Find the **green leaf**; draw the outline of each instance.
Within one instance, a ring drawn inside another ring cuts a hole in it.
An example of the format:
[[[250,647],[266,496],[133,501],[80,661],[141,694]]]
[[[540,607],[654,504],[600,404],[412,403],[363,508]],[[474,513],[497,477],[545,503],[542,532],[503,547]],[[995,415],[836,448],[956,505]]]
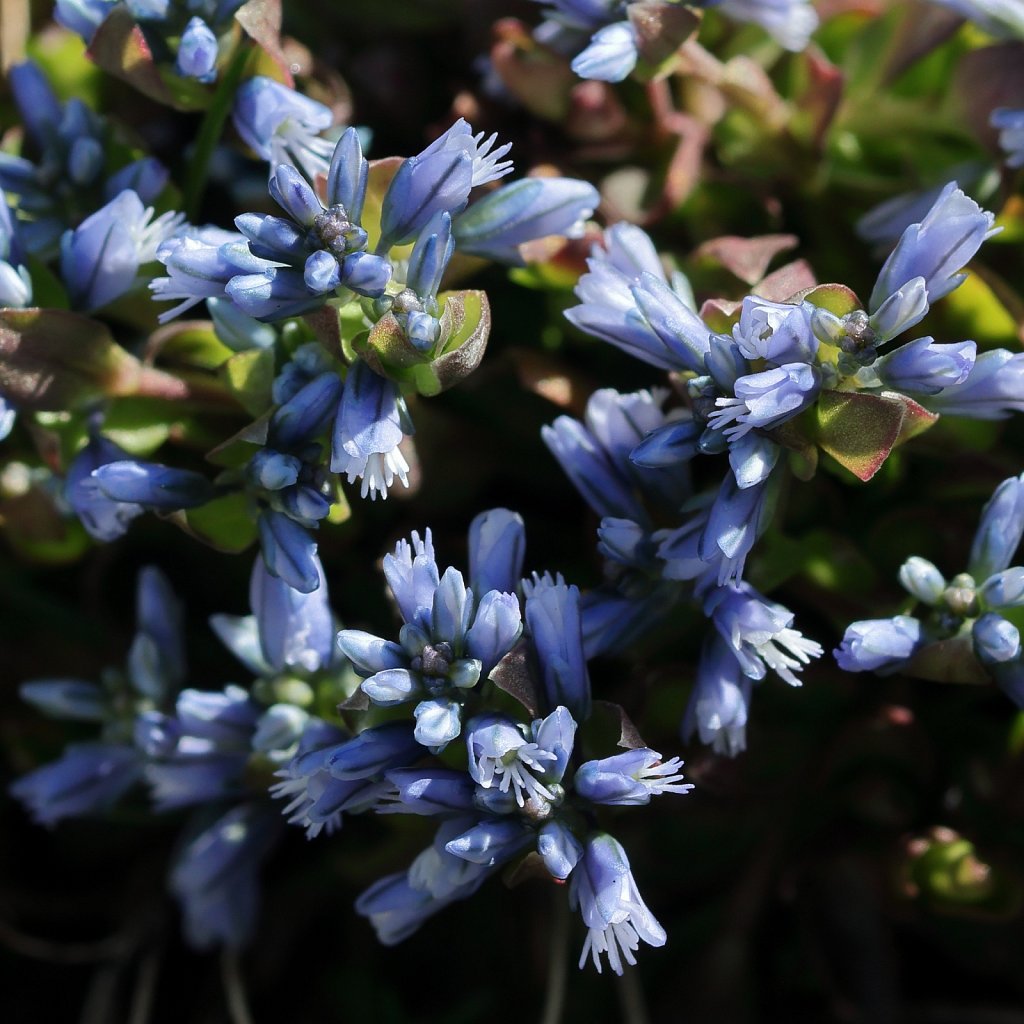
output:
[[[216,499],[198,508],[175,514],[174,518],[193,536],[217,550],[229,553],[241,553],[255,541],[257,534],[257,526],[249,500],[244,492],[238,491]]]
[[[255,416],[261,416],[272,404],[272,387],[275,375],[275,362],[273,349],[258,349],[236,353],[223,363],[220,369],[220,375],[229,390],[246,411]]]
[[[178,412],[171,403],[153,399],[139,398],[125,398],[112,404],[103,421],[103,434],[133,455],[145,458],[153,454],[167,439],[173,430],[180,431],[182,423],[176,421]]]
[[[866,481],[876,474],[900,438],[905,415],[905,405],[896,398],[849,392],[825,391],[819,397],[815,410],[817,421],[817,442],[820,447],[861,480]]]
[[[22,408],[36,410],[57,410],[77,408],[103,397],[133,394],[144,369],[136,359],[115,343],[105,325],[79,314],[63,310],[30,308],[26,309],[0,309],[0,391]]]
[[[273,411],[269,410],[257,419],[207,453],[206,458],[212,464],[229,468],[239,468],[247,464],[255,453],[253,448],[265,446],[268,437],[269,427]]]
[[[855,293],[844,285],[832,283],[816,285],[815,287],[793,298],[797,301],[805,300],[813,305],[827,310],[837,316],[842,317],[855,310],[862,309],[863,305]]]
[[[24,558],[46,564],[61,564],[75,560],[90,546],[88,536],[77,520],[65,518],[57,509],[51,496],[42,489],[33,484],[21,493],[0,499],[0,520],[5,538]]]
[[[903,670],[904,674],[916,678],[943,683],[992,685],[991,678],[975,657],[972,639],[968,632],[948,639],[929,644],[917,652]]]
[[[442,338],[448,332],[441,355],[427,366],[415,368],[417,391],[428,398],[447,389],[465,378],[478,367],[483,357],[489,336],[491,321],[489,304],[485,291],[461,291],[442,294],[439,298],[443,301],[442,324]]]
[[[959,287],[947,296],[942,308],[944,323],[951,335],[970,338],[978,342],[981,347],[1019,343],[1020,326],[1001,297],[995,291],[978,273],[971,273]],[[1010,299],[1014,297],[1006,285],[1002,284]],[[1022,308],[1020,296],[1015,296],[1018,309]]]
[[[174,322],[158,329],[151,335],[146,345],[146,359],[151,360],[158,358],[164,361],[189,367],[210,370],[217,369],[235,354],[232,350],[217,338],[212,321],[193,320]]]
[[[380,238],[380,227],[383,199],[392,180],[404,159],[397,157],[390,157],[370,162],[365,200],[360,224],[368,235],[367,249],[372,252]],[[412,245],[391,248],[391,259],[403,259],[412,251]]]

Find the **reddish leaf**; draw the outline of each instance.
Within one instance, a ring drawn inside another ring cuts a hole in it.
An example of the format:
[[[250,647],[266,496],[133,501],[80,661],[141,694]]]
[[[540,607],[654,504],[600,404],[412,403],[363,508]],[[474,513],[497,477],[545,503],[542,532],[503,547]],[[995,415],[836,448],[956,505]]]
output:
[[[728,333],[739,318],[739,314],[742,306],[742,302],[716,298],[706,300],[698,313],[711,330],[720,333]]]
[[[990,112],[997,107],[1024,108],[1024,42],[1014,41],[976,49],[964,54],[958,61],[949,93],[960,106],[964,123],[985,142],[995,148],[997,131],[989,125]]]
[[[778,254],[794,247],[798,241],[796,236],[785,234],[775,234],[748,238],[737,236],[722,236],[703,243],[694,254],[696,259],[714,261],[745,283],[752,286],[762,280],[771,262]]]
[[[105,325],[69,310],[0,309],[0,392],[22,408],[38,410],[59,410],[78,407],[102,396],[135,394],[143,368],[135,358],[116,344]]]
[[[285,84],[291,87],[294,83],[290,61],[281,44],[282,7],[281,0],[249,0],[235,12],[235,19],[249,37],[270,57],[280,70]]]
[[[105,71],[127,82],[140,92],[162,104],[177,107],[177,102],[162,77],[140,27],[125,6],[115,6],[94,35],[88,51],[88,56]]]
[[[816,285],[815,276],[809,264],[802,258],[785,265],[766,277],[757,285],[756,294],[766,299],[777,302],[793,302],[796,295],[812,290]]]
[[[817,444],[862,481],[870,480],[881,467],[901,437],[906,407],[900,399],[853,392],[824,391],[819,397],[816,407],[818,429]]]
[[[837,111],[842,98],[844,81],[842,72],[818,51],[812,47],[804,51],[803,58],[808,76],[808,86],[798,99],[799,108],[810,116],[811,141],[819,151],[823,146],[825,137]]]
[[[628,750],[639,749],[647,747],[637,728],[624,708],[618,703],[605,700],[594,700],[593,705],[595,711],[603,711],[617,718],[620,732],[620,736],[617,745]]]
[[[488,677],[499,689],[507,693],[520,703],[533,719],[540,714],[540,701],[535,668],[527,643],[521,639],[513,649],[500,660]]]
[[[672,69],[663,67],[675,54],[680,46],[695,33],[700,24],[700,14],[676,3],[657,2],[657,0],[640,0],[629,5],[627,9],[629,20],[636,36],[640,58],[654,74],[664,73]]]

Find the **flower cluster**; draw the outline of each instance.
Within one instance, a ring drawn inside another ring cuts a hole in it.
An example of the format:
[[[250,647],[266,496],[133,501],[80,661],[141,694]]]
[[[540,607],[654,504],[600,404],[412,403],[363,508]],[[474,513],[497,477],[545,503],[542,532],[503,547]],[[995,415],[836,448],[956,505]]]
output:
[[[77,680],[40,680],[23,685],[22,697],[51,716],[101,725],[98,742],[71,744],[59,760],[39,768],[15,782],[10,790],[42,825],[102,813],[142,783],[148,789],[154,811],[162,814],[189,809],[167,883],[182,907],[186,938],[198,949],[214,945],[241,946],[251,937],[259,904],[259,869],[283,830],[278,806],[268,793],[276,771],[314,744],[339,743],[346,732],[308,712],[319,686],[334,687],[345,666],[334,645],[335,627],[324,586],[305,596],[272,577],[258,560],[253,570],[250,595],[253,614],[247,617],[216,616],[211,625],[242,663],[259,677],[250,691],[234,684],[216,692],[181,687],[186,678],[180,607],[162,574],[150,567],[139,575],[136,633],[124,672],[109,671],[99,685]]]
[[[841,645],[833,652],[840,667],[851,672],[872,671],[883,675],[898,671],[927,675],[935,658],[950,662],[958,657],[975,658],[985,672],[1020,706],[1024,708],[1024,658],[1018,629],[1012,620],[1012,610],[1024,604],[1024,568],[1011,565],[1024,533],[1024,477],[1012,477],[1001,483],[985,507],[971,548],[967,570],[947,580],[932,562],[914,555],[899,569],[899,582],[914,599],[927,607],[916,616],[904,613],[893,617],[855,622],[847,627]]]
[[[371,221],[364,215],[371,175],[356,129],[348,128],[331,148],[308,133],[329,123],[329,111],[271,82],[255,78],[241,90],[234,115],[241,134],[276,162],[284,153],[294,154],[311,180],[289,163],[276,163],[270,178],[270,193],[287,216],[246,213],[235,219],[239,234],[208,226],[175,230],[180,218],[166,214],[153,223],[133,193],[124,193],[64,239],[65,276],[84,309],[102,305],[134,286],[138,266],[156,254],[168,273],[150,283],[155,299],[181,301],[161,319],[172,317],[205,300],[210,303],[216,329],[229,347],[242,352],[276,345],[262,325],[292,320],[324,308],[341,328],[345,361],[314,340],[286,350],[261,424],[246,436],[251,454],[243,467],[231,466],[213,485],[194,471],[104,453],[101,465],[95,455],[101,436],[74,465],[70,477],[78,490],[79,469],[90,462],[90,507],[104,509],[104,526],[94,536],[116,537],[140,509],[159,511],[196,508],[232,492],[246,495],[268,570],[304,593],[318,585],[314,531],[338,499],[338,477],[361,482],[361,497],[385,497],[395,480],[408,484],[409,463],[401,448],[413,432],[402,388],[432,395],[472,372],[482,356],[489,324],[485,294],[477,292],[441,292],[442,280],[455,252],[517,264],[522,243],[554,234],[577,234],[598,201],[593,186],[569,178],[531,178],[498,188],[467,208],[471,191],[510,172],[507,150],[460,120],[418,155],[398,163]],[[314,184],[328,148],[331,154],[322,202]]]
[[[545,19],[535,32],[536,40],[558,52],[572,56],[572,70],[582,78],[614,82],[623,80],[635,69],[642,54],[645,15],[652,18],[659,31],[667,34],[672,12],[684,6],[676,0],[654,5],[661,9],[654,14],[646,9],[653,5],[637,3],[633,0],[538,0],[546,5]],[[716,9],[735,21],[759,25],[786,49],[797,51],[804,49],[818,24],[818,18],[809,0],[697,0],[691,7]]]
[[[216,81],[221,47],[221,37],[225,36],[235,12],[246,0],[55,0],[54,19],[77,34],[87,43],[91,43],[106,21],[115,12],[124,12],[136,23],[152,50],[165,60],[177,75],[203,83]]]
[[[565,314],[574,325],[671,374],[687,403],[664,414],[652,396],[597,392],[590,402],[587,427],[564,417],[547,430],[546,440],[591,507],[602,517],[599,546],[618,582],[614,599],[591,598],[590,608],[604,648],[632,637],[631,614],[641,629],[657,621],[649,606],[668,603],[662,581],[680,581],[670,598],[694,600],[716,628],[702,655],[683,728],[728,753],[742,750],[751,686],[770,669],[793,686],[799,682],[796,672],[822,649],[792,628],[794,615],[743,581],[747,557],[772,520],[778,489],[794,457],[803,476],[814,469],[820,448],[863,479],[871,477],[899,440],[929,426],[939,412],[993,420],[1024,408],[1023,357],[999,349],[978,354],[973,340],[944,345],[924,336],[887,351],[887,344],[922,320],[930,306],[964,281],[962,269],[993,230],[993,218],[951,183],[940,193],[922,220],[907,227],[881,270],[866,310],[848,289],[825,285],[783,303],[751,295],[739,303],[698,314],[686,278],[667,275],[649,238],[637,228],[623,223],[609,229],[576,288],[580,303]],[[694,493],[689,483],[690,464],[703,455],[727,455],[728,472],[718,488]],[[657,499],[685,516],[680,527],[654,530],[643,503],[660,491]],[[856,451],[862,431],[877,428],[878,452]]]
[[[501,866],[533,853],[553,880],[569,880],[569,899],[589,930],[579,965],[590,956],[600,972],[602,953],[617,973],[634,960],[639,941],[662,946],[666,934],[640,898],[621,844],[592,825],[598,805],[644,805],[657,793],[687,793],[677,758],[663,763],[659,753],[644,747],[580,764],[579,726],[590,717],[591,704],[578,591],[545,574],[523,582],[524,611],[517,593],[525,546],[522,519],[508,510],[496,509],[476,517],[470,529],[470,589],[455,568],[439,573],[429,533],[400,543],[383,567],[404,624],[397,644],[357,630],[342,630],[338,643],[362,676],[361,693],[375,705],[393,708],[416,699],[412,740],[436,754],[457,743],[465,755],[465,770],[433,766],[389,767],[382,773],[390,789],[379,808],[381,812],[435,816],[442,820],[433,842],[407,870],[382,878],[359,897],[355,909],[370,919],[382,943],[396,944],[451,902],[468,897]],[[402,753],[411,736],[398,723],[369,730],[323,757],[297,758],[285,772],[281,793],[296,796],[291,808],[316,805],[317,784],[341,789],[355,763],[381,768]],[[485,680],[502,687],[499,667],[513,651],[523,623],[538,671],[532,683],[515,691],[526,710],[540,709],[545,715],[523,721],[489,709]],[[320,821],[301,811],[301,823],[318,830]]]
[[[30,61],[12,67],[8,77],[26,135],[23,153],[0,152],[0,188],[15,202],[16,224],[22,246],[31,254],[51,259],[61,249],[61,258],[78,263],[82,256],[67,256],[67,233],[105,203],[107,211],[73,247],[79,254],[87,244],[92,250],[88,258],[102,261],[105,275],[113,275],[141,240],[143,209],[160,195],[168,181],[168,170],[153,157],[141,157],[111,171],[111,127],[77,97],[60,103],[41,70]],[[107,252],[103,252],[102,226],[108,227],[124,215],[129,219]],[[155,251],[135,260],[135,265],[155,258]],[[131,209],[127,208],[126,193],[133,197]],[[146,251],[156,241],[150,233]]]

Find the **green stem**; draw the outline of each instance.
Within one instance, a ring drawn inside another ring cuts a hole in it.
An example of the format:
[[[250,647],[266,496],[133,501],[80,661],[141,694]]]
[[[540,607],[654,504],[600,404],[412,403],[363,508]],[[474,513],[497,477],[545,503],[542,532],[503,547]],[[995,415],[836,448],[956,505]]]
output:
[[[550,937],[549,964],[544,1005],[541,1018],[541,1024],[558,1024],[562,1021],[566,992],[566,985],[570,915],[564,887],[552,886],[555,890],[554,895],[553,921]]]
[[[187,169],[184,190],[184,206],[188,220],[193,223],[198,217],[208,175],[210,161],[232,107],[235,95],[250,55],[249,46],[239,42],[223,75],[198,131],[193,155]]]
[[[222,952],[221,961],[222,980],[227,1001],[230,1019],[233,1024],[254,1024],[242,977],[239,953],[235,950],[226,948]]]
[[[626,966],[621,977],[616,980],[624,1024],[650,1024],[650,1017],[647,1010],[646,1003],[637,968]]]
[[[171,401],[194,403],[203,407],[238,409],[238,403],[234,397],[220,381],[194,373],[171,374],[153,367],[142,366],[125,381],[121,389],[114,388],[111,393],[121,396],[156,398]]]

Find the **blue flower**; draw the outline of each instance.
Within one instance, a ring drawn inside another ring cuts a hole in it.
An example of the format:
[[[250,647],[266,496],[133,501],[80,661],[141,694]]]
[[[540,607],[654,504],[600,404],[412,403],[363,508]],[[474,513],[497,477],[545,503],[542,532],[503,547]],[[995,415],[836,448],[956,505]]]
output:
[[[342,650],[363,677],[362,691],[376,705],[388,708],[416,700],[416,741],[438,753],[461,732],[461,710],[467,693],[516,644],[522,628],[518,599],[513,595],[491,590],[478,599],[454,567],[439,576],[428,530],[424,541],[414,532],[411,547],[405,540],[384,561],[384,571],[405,622],[398,645],[358,630],[341,630],[338,639]]]
[[[769,667],[790,685],[799,686],[800,681],[795,674],[814,657],[822,655],[821,644],[805,639],[800,632],[791,628],[794,614],[778,603],[770,602],[747,582],[720,586],[709,591],[703,608],[722,638],[729,646],[746,675],[755,680],[763,679]]]
[[[525,615],[528,633],[539,661],[546,700],[549,707],[566,706],[578,721],[584,721],[590,716],[591,704],[590,681],[583,644],[579,589],[573,585],[567,585],[561,575],[553,578],[547,573],[542,576],[534,574],[531,581],[522,581],[526,598]]]
[[[601,956],[606,955],[613,971],[620,976],[623,972],[623,960],[632,965],[636,964],[635,954],[641,941],[656,947],[665,944],[667,934],[642,900],[631,871],[625,849],[608,833],[593,833],[585,841],[581,860],[570,876],[569,904],[579,911],[588,931],[579,962],[581,969],[589,955],[599,974],[602,968]]]
[[[169,877],[169,887],[183,908],[185,938],[198,950],[221,945],[236,949],[245,945],[251,936],[259,909],[259,868],[281,832],[280,819],[265,802],[240,803],[223,813],[212,808],[193,819],[176,853]]]
[[[108,672],[102,685],[71,679],[29,681],[20,688],[23,698],[49,716],[99,724],[101,731],[99,741],[70,745],[60,759],[25,775],[11,786],[11,794],[27,805],[35,821],[49,825],[65,818],[95,814],[107,810],[143,778],[144,752],[134,742],[137,718],[147,714],[160,714],[155,710],[170,700],[185,676],[181,608],[162,574],[151,566],[140,571],[136,594],[136,634],[128,656],[125,673]]]
[[[347,476],[349,483],[361,479],[361,497],[375,499],[378,493],[385,498],[395,479],[407,487],[409,467],[399,447],[405,435],[412,432],[397,384],[375,373],[363,360],[356,360],[349,368],[335,422],[332,438],[331,471]]]
[[[897,671],[905,665],[922,644],[921,624],[917,619],[907,616],[898,616],[888,619],[879,619],[854,622],[847,628],[840,646],[834,652],[837,663],[847,672],[872,671],[887,673]]]
[[[258,259],[249,252],[243,235],[211,226],[199,227],[185,226],[163,242],[156,251],[156,257],[166,268],[167,276],[153,279],[149,285],[155,301],[182,300],[179,305],[162,313],[158,319],[162,324],[207,298],[225,298],[227,284],[235,277],[271,267],[271,261]]]
[[[944,415],[958,415],[976,419],[1005,419],[1014,412],[1024,411],[1024,353],[1012,353],[1002,348],[979,353],[966,378],[960,383],[946,387],[938,394],[927,399],[927,408]]]
[[[1006,154],[1006,163],[1008,167],[1017,168],[1024,166],[1024,110],[1004,108],[1000,108],[993,111],[990,120],[991,126],[1000,130],[999,143]]]
[[[111,541],[124,534],[133,520],[146,510],[141,504],[111,498],[101,488],[99,482],[92,475],[95,470],[104,465],[130,459],[129,453],[99,434],[94,434],[69,465],[65,479],[64,494],[68,503],[90,535],[99,541]]]
[[[479,715],[468,723],[465,739],[470,776],[477,785],[486,790],[493,787],[496,793],[510,794],[521,809],[529,800],[535,804],[556,800],[556,792],[549,787],[558,785],[561,781],[573,749],[576,724],[565,707],[559,707],[545,719],[535,721],[529,729],[500,714]]]
[[[617,224],[605,231],[603,248],[595,246],[588,261],[589,272],[581,277],[574,291],[582,304],[566,311],[565,316],[577,327],[623,349],[637,358],[664,369],[704,372],[704,357],[709,348],[710,331],[692,308],[692,296],[685,278],[674,276],[671,287],[650,240],[642,230],[627,224]]]
[[[976,345],[972,340],[953,344],[936,344],[931,337],[924,337],[908,343],[881,358],[870,368],[884,385],[899,392],[915,395],[937,395],[967,381],[976,361]]]
[[[1024,474],[1003,481],[983,509],[978,527],[972,545],[968,562],[968,571],[974,579],[983,581],[1008,567],[1024,536]]]
[[[0,187],[17,198],[16,210],[22,244],[30,253],[48,258],[55,255],[62,233],[128,188],[135,191],[143,205],[152,203],[167,183],[168,171],[153,158],[143,158],[120,168],[105,179],[108,163],[108,130],[104,121],[76,97],[61,105],[39,68],[29,61],[10,68],[9,79],[35,159],[0,152]]]
[[[334,118],[330,108],[266,76],[258,75],[245,81],[236,93],[232,116],[233,124],[245,143],[258,155],[271,164],[271,174],[281,164],[293,164],[301,168],[312,181],[328,172],[335,144],[319,136],[333,125]]]
[[[115,501],[159,511],[169,511],[203,505],[213,497],[214,489],[207,479],[198,473],[134,459],[123,459],[100,464],[90,475],[89,479],[95,481],[102,494]]]
[[[950,181],[922,221],[907,228],[881,270],[872,293],[869,309],[876,313],[888,298],[918,278],[923,278],[928,304],[933,303],[958,287],[966,277],[962,270],[986,239],[996,232],[993,228],[994,215],[983,210],[954,183]],[[902,324],[904,330],[917,321],[912,319]]]
[[[179,75],[207,83],[213,82],[217,78],[216,67],[218,48],[217,37],[201,17],[191,17],[182,33],[176,59],[175,68]]]
[[[322,568],[316,558],[320,584],[309,593],[300,592],[278,577],[270,574],[262,558],[254,562],[250,583],[249,596],[252,615],[244,617],[216,615],[211,618],[211,626],[226,645],[251,671],[263,676],[295,671],[314,673],[329,668],[336,659],[336,632]]]
[[[126,190],[86,219],[75,229],[64,234],[61,240],[61,273],[74,307],[87,310],[97,309],[122,296],[136,285],[140,266],[156,260],[158,249],[183,221],[183,214],[165,213],[152,222],[153,210],[144,206],[136,192]]]
[[[422,751],[414,736],[412,724],[399,722],[368,728],[352,738],[324,722],[313,720],[303,734],[294,758],[276,774],[282,781],[271,787],[271,796],[290,801],[283,810],[290,823],[305,828],[307,837],[314,838],[323,830],[329,834],[340,828],[344,813],[352,814],[380,807],[385,796],[393,792],[393,786],[383,777],[388,771],[418,759]]]
[[[638,39],[629,21],[620,21],[605,26],[592,35],[588,46],[572,60],[572,69],[579,77],[616,83],[626,78],[634,68],[638,59]]]
[[[730,18],[738,22],[756,24],[762,27],[785,49],[795,52],[804,50],[819,22],[817,14],[809,0],[706,0],[705,6],[719,9]]]
[[[474,134],[470,125],[461,117],[451,128],[417,155],[402,161],[384,196],[381,217],[381,235],[376,251],[382,253],[413,240],[438,213],[445,212],[453,215],[465,209],[472,188],[495,180],[512,171],[512,162],[500,160],[510,150],[510,143],[495,148],[496,134],[485,139],[482,132]]]
[[[572,786],[579,795],[594,803],[612,805],[644,805],[649,803],[652,796],[667,792],[686,793],[693,789],[693,784],[682,784],[681,761],[677,757],[663,763],[659,753],[648,748],[639,748],[599,760],[586,762],[575,773]]]
[[[58,760],[34,770],[11,784],[10,794],[26,805],[35,821],[43,825],[52,825],[65,818],[93,815],[108,809],[140,780],[142,768],[137,752],[132,747],[119,744],[71,744]]]
[[[1018,39],[1024,38],[1024,14],[1015,0],[933,0],[963,17],[973,21],[990,34],[1001,38]]]
[[[356,912],[369,918],[380,942],[389,946],[396,944],[416,931],[426,919],[456,901],[472,895],[496,868],[471,862],[452,855],[446,848],[449,841],[457,836],[465,823],[465,818],[442,822],[431,845],[418,856],[406,872],[395,873],[379,880],[360,895],[355,904]]]
[[[472,520],[469,531],[469,580],[474,592],[486,594],[490,591],[514,593],[521,577],[525,552],[525,523],[519,514],[503,508],[495,508],[479,514]]]
[[[704,646],[699,660],[696,679],[682,723],[682,736],[689,739],[695,732],[702,743],[711,745],[716,752],[734,756],[746,748],[746,730],[753,679],[744,674],[733,650],[719,637],[712,637]]]
[[[497,189],[456,216],[453,221],[453,235],[462,253],[520,266],[524,261],[519,248],[525,243],[553,235],[575,238],[582,235],[586,221],[597,207],[600,198],[596,189],[587,182],[566,178],[533,177],[523,179]]]

